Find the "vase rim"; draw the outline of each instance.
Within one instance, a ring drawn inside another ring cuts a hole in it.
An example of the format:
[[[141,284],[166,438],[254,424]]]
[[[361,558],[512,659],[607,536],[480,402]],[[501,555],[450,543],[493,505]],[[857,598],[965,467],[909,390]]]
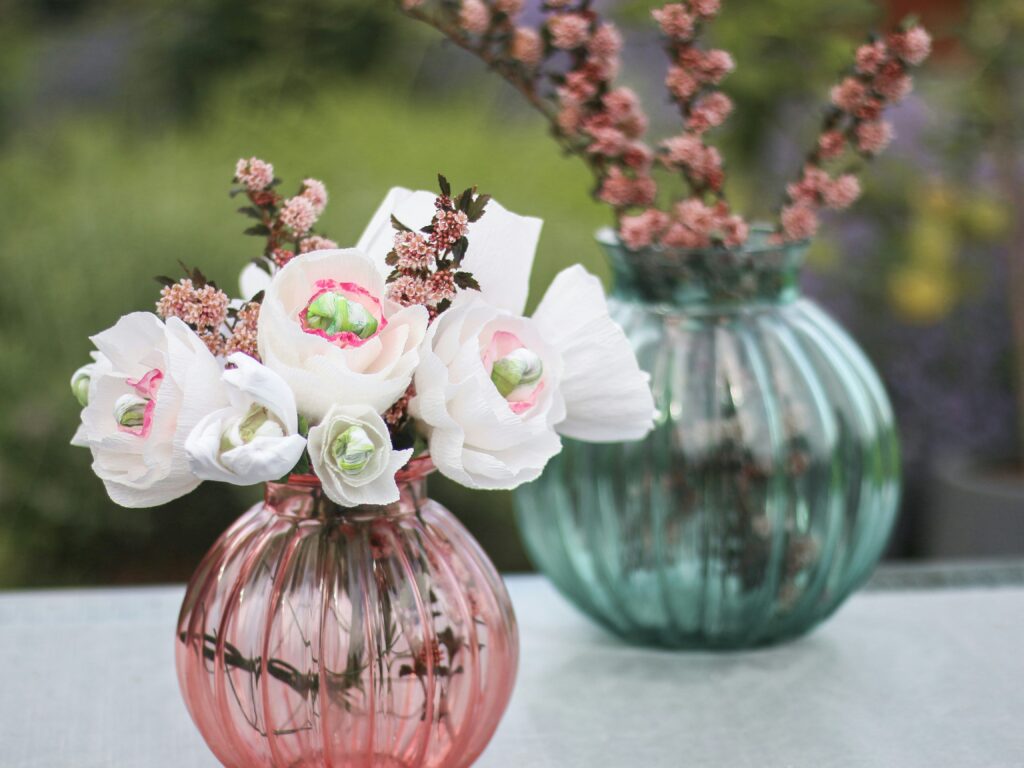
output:
[[[397,484],[411,483],[425,478],[434,472],[436,468],[429,454],[424,454],[412,459],[396,473],[395,477]],[[282,481],[271,481],[276,485],[288,485],[313,489],[322,488],[322,483],[318,475],[311,473],[290,474]]]

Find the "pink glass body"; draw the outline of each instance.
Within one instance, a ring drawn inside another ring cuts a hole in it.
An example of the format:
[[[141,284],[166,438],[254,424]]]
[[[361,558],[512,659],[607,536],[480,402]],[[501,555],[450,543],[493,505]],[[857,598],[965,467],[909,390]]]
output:
[[[180,687],[191,716],[216,757],[228,768],[324,766],[335,768],[457,768],[470,765],[488,744],[511,696],[518,660],[518,634],[513,610],[503,583],[479,545],[447,510],[423,495],[430,460],[419,460],[400,478],[401,500],[392,506],[341,509],[326,499],[315,478],[292,478],[288,484],[268,484],[265,501],[248,511],[217,541],[198,568],[188,588],[178,623],[176,659]]]

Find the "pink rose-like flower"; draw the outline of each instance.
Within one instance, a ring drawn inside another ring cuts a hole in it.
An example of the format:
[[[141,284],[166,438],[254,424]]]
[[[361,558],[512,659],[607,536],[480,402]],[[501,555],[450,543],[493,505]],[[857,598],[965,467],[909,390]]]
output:
[[[559,99],[564,103],[580,103],[590,100],[597,92],[599,86],[584,72],[577,69],[566,74],[564,85],[558,88]]]
[[[627,138],[622,132],[615,128],[598,128],[591,133],[592,141],[586,150],[591,154],[600,155],[608,157],[619,157],[625,150],[627,143]]]
[[[818,229],[819,223],[817,214],[814,208],[804,203],[799,203],[782,208],[781,219],[784,234],[787,240],[803,240],[814,236]]]
[[[280,213],[280,221],[298,235],[302,235],[308,232],[315,224],[318,219],[318,215],[313,204],[308,198],[299,196],[288,199],[285,203]]]
[[[318,216],[322,213],[325,208],[328,201],[328,193],[323,182],[312,178],[308,178],[303,181],[301,196],[309,200]]]
[[[888,53],[885,43],[881,41],[863,45],[858,48],[856,54],[856,67],[857,71],[863,74],[870,75],[875,74],[884,62]]]
[[[897,103],[903,100],[912,90],[912,79],[902,71],[898,64],[893,67],[886,67],[875,80],[874,90],[890,103]]]
[[[743,218],[737,215],[729,215],[722,220],[719,225],[722,235],[724,244],[729,247],[737,247],[743,244],[749,238],[749,226]]]
[[[688,69],[680,66],[672,65],[668,70],[665,81],[666,86],[675,98],[681,101],[687,101],[698,91],[700,84]]]
[[[707,205],[697,198],[688,198],[678,203],[675,207],[675,212],[678,222],[695,233],[706,237],[716,225],[717,217],[715,209]]]
[[[858,125],[856,129],[858,148],[861,152],[871,155],[877,154],[884,150],[890,143],[894,136],[893,127],[886,121],[880,120],[871,122],[865,122]]]
[[[867,96],[866,90],[863,84],[858,80],[849,76],[838,85],[833,87],[831,94],[831,98],[834,105],[847,112],[854,112]]]
[[[541,61],[543,54],[543,41],[535,29],[524,27],[519,27],[514,31],[510,53],[512,58],[530,68],[535,68]]]
[[[467,33],[479,35],[486,33],[491,23],[491,11],[482,0],[463,0],[459,15],[459,24]]]
[[[649,246],[663,234],[670,224],[670,217],[662,211],[652,208],[644,211],[639,215],[622,217],[619,234],[624,243],[632,250],[637,250]]]
[[[626,175],[619,167],[615,166],[609,172],[602,184],[599,195],[600,199],[608,204],[618,208],[636,205],[651,205],[656,193],[656,185],[653,179],[648,176],[633,178]]]
[[[851,174],[845,174],[823,186],[822,195],[826,206],[836,210],[841,210],[847,208],[855,202],[861,193],[861,187],[857,177]]]
[[[665,35],[679,41],[691,39],[694,31],[694,19],[682,3],[670,3],[661,8],[652,11],[652,16],[660,26]]]
[[[824,159],[834,159],[842,155],[846,145],[846,140],[843,134],[837,131],[829,131],[822,134],[818,142],[820,156]]]
[[[615,25],[608,23],[602,23],[589,41],[588,48],[591,55],[602,59],[611,59],[617,56],[622,48],[622,37]]]
[[[274,170],[273,165],[255,157],[241,159],[237,161],[235,174],[237,181],[245,186],[249,191],[254,192],[260,191],[266,188],[272,183],[274,176]]]
[[[636,138],[640,136],[646,131],[648,122],[640,104],[637,94],[630,88],[617,88],[605,94],[602,100],[603,105],[611,122],[631,138]]]
[[[691,6],[696,13],[705,18],[709,18],[718,14],[720,10],[720,0],[691,0]]]
[[[787,192],[791,200],[816,206],[825,189],[832,183],[829,176],[823,169],[810,165],[806,165],[800,181],[787,185]]]
[[[583,14],[573,13],[564,13],[555,15],[549,18],[547,23],[552,39],[552,45],[557,48],[565,50],[575,50],[585,45],[590,37],[590,22]]]
[[[700,58],[698,66],[703,80],[708,83],[717,84],[735,69],[735,63],[731,55],[723,50],[716,49],[705,52]]]
[[[895,53],[910,65],[916,66],[922,63],[930,55],[932,47],[932,37],[923,27],[916,26],[904,33],[891,36],[889,42]]]
[[[664,234],[661,239],[662,244],[671,248],[680,248],[684,249],[705,247],[710,245],[710,238],[694,231],[679,223],[673,223]]]
[[[622,160],[629,168],[646,174],[650,169],[653,163],[654,156],[652,150],[644,142],[635,140],[629,143],[625,148],[622,155]]]
[[[338,246],[336,242],[328,238],[320,236],[311,236],[300,240],[300,253],[307,253],[320,250],[336,249]],[[286,264],[290,257],[283,262]],[[283,267],[283,264],[278,265]]]
[[[730,98],[723,93],[715,92],[702,97],[694,105],[687,123],[687,127],[696,132],[702,132],[721,125],[727,118],[733,108],[733,104]]]

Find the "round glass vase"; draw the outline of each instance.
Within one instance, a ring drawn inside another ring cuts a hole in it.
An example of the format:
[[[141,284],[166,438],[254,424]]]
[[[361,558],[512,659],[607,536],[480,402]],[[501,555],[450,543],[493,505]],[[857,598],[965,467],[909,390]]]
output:
[[[870,574],[884,550],[898,506],[900,479],[899,447],[890,403],[876,372],[852,339],[814,302],[800,295],[797,276],[808,245],[772,246],[766,231],[759,229],[741,251],[626,251],[611,233],[598,233],[615,272],[610,311],[635,348],[641,368],[650,373],[656,408],[655,428],[642,442],[601,445],[565,440],[563,452],[550,463],[541,478],[516,493],[517,520],[531,558],[566,596],[596,620],[632,642],[684,648],[741,648],[798,636],[831,614]]]
[[[428,459],[419,459],[399,476],[401,501],[385,507],[341,508],[326,498],[316,477],[303,476],[267,485],[265,500],[248,511],[215,543],[190,581],[178,623],[176,661],[180,688],[195,724],[218,759],[227,767],[458,768],[471,765],[490,740],[511,696],[518,660],[517,627],[511,603],[498,573],[473,538],[445,508],[425,496],[425,477],[431,468]]]

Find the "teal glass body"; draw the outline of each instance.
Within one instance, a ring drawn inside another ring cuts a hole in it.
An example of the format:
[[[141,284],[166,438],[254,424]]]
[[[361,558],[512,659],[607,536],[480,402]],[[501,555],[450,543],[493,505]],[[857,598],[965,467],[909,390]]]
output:
[[[898,441],[889,400],[876,372],[852,339],[814,302],[800,295],[797,279],[807,244],[776,246],[759,230],[742,251],[626,252],[609,232],[598,236],[613,265],[612,316],[621,324],[650,380],[657,410],[654,430],[643,441],[620,444],[588,444],[569,440],[538,481],[517,490],[516,507],[520,530],[534,562],[569,599],[604,626],[633,642],[683,648],[738,648],[770,643],[800,635],[830,615],[871,573],[885,547],[899,503],[900,467]]]

